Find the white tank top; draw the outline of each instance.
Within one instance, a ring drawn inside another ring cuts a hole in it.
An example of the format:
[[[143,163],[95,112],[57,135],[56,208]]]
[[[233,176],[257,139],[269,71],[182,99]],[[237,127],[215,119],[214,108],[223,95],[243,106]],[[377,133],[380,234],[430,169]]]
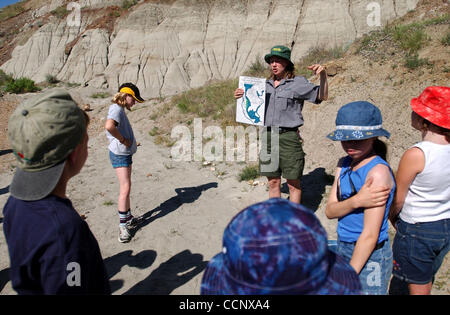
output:
[[[402,209],[400,213],[400,218],[407,223],[414,224],[420,222],[431,222],[450,218],[450,145],[441,145],[426,141],[413,145],[423,151],[425,158],[425,166],[422,172],[418,174],[413,181],[409,189]]]

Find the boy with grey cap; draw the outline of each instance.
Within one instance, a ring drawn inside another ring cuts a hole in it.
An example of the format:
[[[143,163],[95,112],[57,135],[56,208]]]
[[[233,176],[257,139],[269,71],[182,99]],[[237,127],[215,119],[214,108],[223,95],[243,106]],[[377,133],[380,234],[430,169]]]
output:
[[[87,158],[87,145],[88,141],[87,126],[90,118],[80,109],[67,92],[61,89],[54,89],[33,97],[19,105],[10,117],[8,128],[8,136],[13,152],[17,159],[18,165],[10,187],[10,196],[3,210],[4,218],[3,226],[10,257],[10,276],[13,288],[20,294],[110,294],[110,286],[97,241],[86,223],[75,210],[66,195],[67,182],[80,172]]]

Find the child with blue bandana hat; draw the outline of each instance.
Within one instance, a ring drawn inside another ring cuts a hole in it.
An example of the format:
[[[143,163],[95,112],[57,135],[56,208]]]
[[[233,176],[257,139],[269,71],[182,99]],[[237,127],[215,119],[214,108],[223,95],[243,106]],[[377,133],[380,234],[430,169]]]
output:
[[[359,275],[360,280],[364,294],[386,294],[392,271],[392,252],[389,241],[388,232],[388,210],[393,200],[395,189],[395,181],[388,163],[385,161],[387,149],[385,144],[376,137],[383,136],[388,138],[391,134],[382,128],[382,118],[379,109],[371,103],[359,101],[350,103],[342,107],[338,112],[336,120],[336,130],[328,135],[331,140],[340,141],[343,148],[347,155],[339,161],[334,181],[326,209],[326,214],[329,219],[339,219],[337,230],[338,237],[337,248],[337,253],[346,259]]]

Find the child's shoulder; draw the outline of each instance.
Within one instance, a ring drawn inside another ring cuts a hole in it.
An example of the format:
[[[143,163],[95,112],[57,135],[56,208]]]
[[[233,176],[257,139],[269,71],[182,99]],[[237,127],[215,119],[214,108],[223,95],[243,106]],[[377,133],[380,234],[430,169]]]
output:
[[[108,111],[108,118],[117,119],[119,119],[124,112],[123,108],[117,104],[114,103],[110,105]]]
[[[69,238],[85,228],[83,225],[84,222],[72,205],[70,200],[50,195],[40,200],[32,201],[24,201],[10,196],[4,209],[5,223],[5,227],[13,238],[19,231],[26,232],[31,240],[35,243],[50,242],[57,242],[68,236]],[[16,228],[21,225],[21,229]]]
[[[436,143],[429,141],[423,141],[416,143],[409,148],[410,149],[414,149],[414,148],[422,150],[423,152],[434,151],[450,151],[450,144],[442,144]]]
[[[390,167],[387,162],[380,158],[384,163],[377,163],[377,164],[373,166],[367,174],[367,178],[371,177],[373,178],[375,183],[385,184],[392,185],[393,183],[393,176]]]
[[[112,103],[109,107],[109,111],[112,112],[112,111],[116,112],[120,112],[124,111],[124,108],[121,106],[115,103]]]

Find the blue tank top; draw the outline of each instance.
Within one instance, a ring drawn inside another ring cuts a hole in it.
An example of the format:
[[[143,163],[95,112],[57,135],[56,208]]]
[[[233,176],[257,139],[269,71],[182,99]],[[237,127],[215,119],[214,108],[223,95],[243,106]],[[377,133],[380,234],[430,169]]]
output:
[[[355,188],[357,193],[365,183],[368,172],[375,166],[379,164],[383,164],[387,166],[391,172],[391,175],[394,181],[394,185],[390,192],[390,194],[386,204],[385,211],[377,244],[387,239],[388,239],[388,214],[390,206],[393,200],[396,184],[388,163],[378,156],[375,157],[375,158],[365,165],[355,171],[351,171],[350,164],[352,160],[350,157],[346,157],[343,162],[339,180],[340,180],[339,186],[340,188],[341,200],[345,200],[353,195]],[[364,208],[358,208],[338,220],[337,234],[340,240],[346,242],[356,242],[358,239],[363,229]]]

